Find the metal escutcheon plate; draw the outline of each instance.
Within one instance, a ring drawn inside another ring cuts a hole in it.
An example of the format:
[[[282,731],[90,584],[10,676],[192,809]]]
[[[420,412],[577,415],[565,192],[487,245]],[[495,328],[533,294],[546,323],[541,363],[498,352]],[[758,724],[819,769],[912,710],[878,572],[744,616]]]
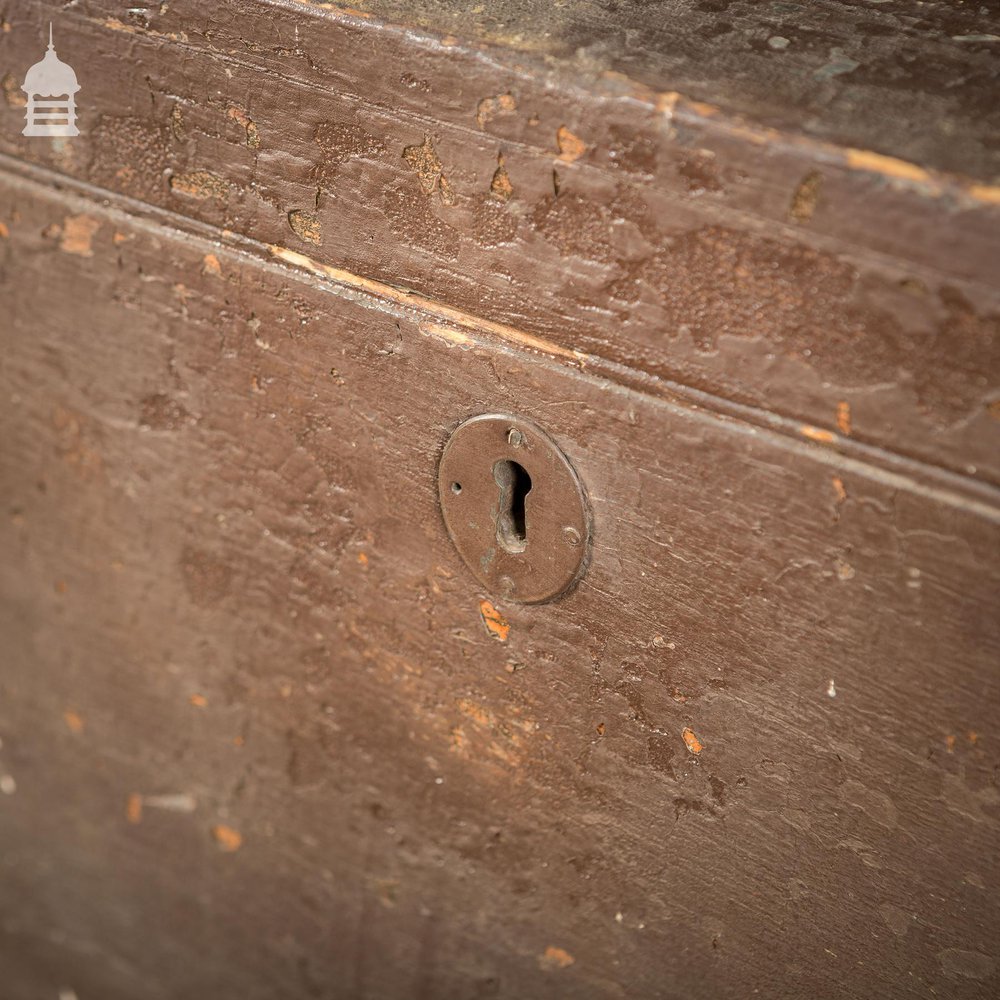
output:
[[[507,414],[485,414],[468,419],[457,428],[447,442],[439,465],[438,486],[444,521],[452,541],[477,579],[494,595],[520,603],[540,603],[559,597],[571,589],[585,572],[590,547],[591,520],[584,490],[571,464],[552,439],[533,422]]]

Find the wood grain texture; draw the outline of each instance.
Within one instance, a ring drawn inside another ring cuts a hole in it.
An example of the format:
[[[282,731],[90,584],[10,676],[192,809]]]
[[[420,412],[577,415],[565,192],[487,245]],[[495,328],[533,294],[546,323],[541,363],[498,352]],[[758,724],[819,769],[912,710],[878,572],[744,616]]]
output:
[[[994,17],[987,7],[907,3],[555,5],[509,0],[465,10],[433,0],[363,0],[360,10],[294,0],[24,2],[0,12],[0,1000],[595,998],[994,998],[1000,991],[1000,620],[1000,217]],[[454,427],[483,411],[518,412],[549,432],[582,477],[594,518],[590,568],[573,592],[551,605],[518,607],[480,589],[450,544],[438,504],[437,461]],[[79,73],[79,139],[22,140],[18,84],[52,19],[60,54]]]
[[[695,99],[720,104],[755,121],[845,145],[861,147],[995,182],[1000,174],[1000,159],[994,137],[1000,129],[1000,69],[995,58],[1000,22],[995,5],[896,0],[862,3],[822,0],[807,3],[749,3],[738,0],[660,0],[652,3],[574,0],[556,5],[535,0],[505,0],[471,7],[442,0],[363,0],[350,6],[364,14],[517,52],[522,59],[543,61],[550,71],[588,86],[597,75],[620,74],[656,89],[669,84]]]
[[[190,230],[7,172],[0,183],[0,281],[7,317],[0,368],[2,608],[0,867],[4,1000],[59,995],[117,998],[484,997],[992,997],[998,992],[1000,806],[997,508],[944,499],[920,480],[867,465],[823,446],[632,387],[434,309],[290,265],[233,235]],[[520,411],[553,434],[586,484],[595,522],[590,572],[566,600],[540,607],[495,606],[509,630],[486,627],[480,592],[449,544],[437,505],[435,463],[451,430],[473,412]]]
[[[815,135],[791,121],[776,129],[764,113],[750,119],[677,93],[678,80],[665,71],[646,82],[555,63],[467,36],[444,39],[317,4],[243,2],[216,6],[181,0],[128,13],[107,0],[85,0],[60,13],[63,53],[87,81],[79,99],[81,138],[54,146],[19,138],[22,107],[0,105],[0,151],[192,220],[305,254],[318,263],[404,290],[713,398],[766,425],[776,416],[993,484],[1000,484],[1000,291],[1000,198],[994,170],[977,171],[970,151],[965,172],[901,144],[861,146],[868,134]],[[31,0],[11,11],[0,49],[11,66],[29,66],[53,5]],[[984,102],[993,89],[976,43],[948,42]],[[862,20],[901,16],[893,11],[857,13]],[[966,119],[940,118],[964,136]]]

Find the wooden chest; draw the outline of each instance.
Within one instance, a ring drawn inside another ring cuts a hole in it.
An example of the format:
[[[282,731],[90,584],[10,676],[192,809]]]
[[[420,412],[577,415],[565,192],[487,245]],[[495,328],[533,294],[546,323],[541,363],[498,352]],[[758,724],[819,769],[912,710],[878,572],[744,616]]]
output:
[[[20,0],[0,9],[0,1000],[275,1000],[279,998],[985,998],[1000,995],[1000,228],[1000,23],[987,6],[911,2],[448,4],[436,0],[157,2]],[[50,21],[57,58],[76,72],[76,136],[21,135],[36,106],[21,81],[45,53]],[[470,418],[493,414],[496,434],[445,446]]]

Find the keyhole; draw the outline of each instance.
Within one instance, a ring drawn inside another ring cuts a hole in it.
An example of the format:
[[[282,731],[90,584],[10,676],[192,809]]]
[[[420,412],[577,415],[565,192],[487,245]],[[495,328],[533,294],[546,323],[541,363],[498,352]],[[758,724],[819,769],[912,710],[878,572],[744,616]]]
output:
[[[497,522],[497,539],[508,552],[519,553],[524,551],[527,543],[525,513],[525,500],[532,487],[531,477],[519,463],[507,460],[499,460],[494,464],[493,471],[494,478],[500,489]]]

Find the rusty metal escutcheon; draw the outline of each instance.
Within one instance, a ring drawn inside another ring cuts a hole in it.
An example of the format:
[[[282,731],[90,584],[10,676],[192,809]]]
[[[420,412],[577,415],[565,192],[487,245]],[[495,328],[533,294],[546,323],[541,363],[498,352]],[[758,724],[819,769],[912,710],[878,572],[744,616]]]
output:
[[[446,444],[438,468],[438,487],[444,522],[453,543],[475,576],[491,593],[518,603],[542,603],[563,595],[577,583],[585,571],[591,545],[591,518],[584,489],[572,465],[554,441],[531,420],[508,414],[484,414],[470,418],[457,427]]]

